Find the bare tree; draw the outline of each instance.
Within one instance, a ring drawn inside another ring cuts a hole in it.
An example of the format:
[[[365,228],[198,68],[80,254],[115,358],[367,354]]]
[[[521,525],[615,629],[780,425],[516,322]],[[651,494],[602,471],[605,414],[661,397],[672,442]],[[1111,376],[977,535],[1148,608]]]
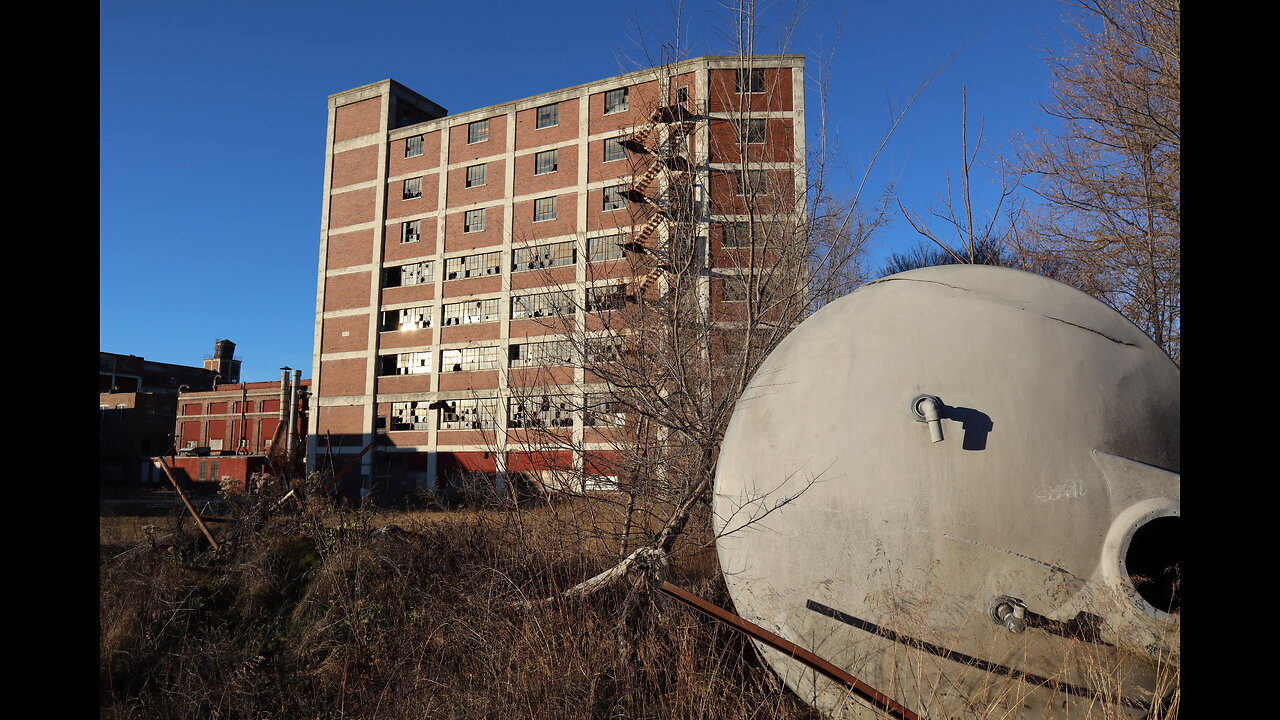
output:
[[[1039,131],[1024,140],[1012,161],[1042,204],[1027,214],[1024,230],[1013,238],[1015,251],[1028,260],[1058,263],[1085,287],[1144,329],[1177,363],[1180,353],[1180,0],[1081,0],[1073,25],[1078,35],[1060,52],[1049,52],[1053,99],[1043,109],[1062,123],[1059,131]]]
[[[830,188],[833,148],[822,129],[829,65],[820,61],[806,85],[817,90],[820,112],[803,143],[793,143],[792,70],[755,53],[759,32],[754,4],[747,0],[730,8],[727,55],[701,93],[691,92],[689,68],[677,44],[663,44],[660,56],[642,58],[654,70],[657,92],[641,123],[620,140],[631,166],[631,182],[588,198],[616,211],[617,234],[581,237],[576,251],[586,255],[586,287],[562,283],[554,307],[540,315],[548,336],[564,337],[530,366],[509,371],[511,443],[546,459],[535,480],[560,494],[583,494],[621,510],[611,541],[620,563],[568,593],[578,596],[662,567],[710,497],[721,441],[737,400],[767,355],[815,309],[850,292],[867,279],[864,264],[867,241],[887,220],[888,195],[864,204],[858,192],[841,198]],[[582,368],[578,388],[565,387],[567,365]],[[768,512],[792,499],[778,496],[760,505]],[[556,269],[549,265],[544,269],[548,286]],[[734,527],[750,524],[752,518],[735,518]],[[893,128],[912,103],[897,111]]]

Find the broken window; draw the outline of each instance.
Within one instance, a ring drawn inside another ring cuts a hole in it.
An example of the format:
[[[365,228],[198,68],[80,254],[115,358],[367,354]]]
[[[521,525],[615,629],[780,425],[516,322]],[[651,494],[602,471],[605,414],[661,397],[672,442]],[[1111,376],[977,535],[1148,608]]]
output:
[[[450,258],[446,259],[446,281],[467,278],[501,274],[501,252],[490,252],[480,254]]]
[[[604,98],[604,114],[608,115],[613,113],[626,111],[628,108],[628,88],[620,88],[622,89],[611,90],[606,92]]]
[[[444,326],[489,322],[498,320],[499,304],[501,300],[497,298],[485,300],[479,300],[443,305]]]
[[[474,210],[466,211],[464,218],[464,232],[467,233],[483,231],[485,226],[485,209],[482,208]]]
[[[422,177],[417,177],[404,180],[403,191],[403,199],[407,200],[421,197],[422,193]]]
[[[514,249],[512,271],[521,271],[576,264],[576,253],[575,242],[565,242]]]
[[[545,342],[519,343],[510,345],[508,351],[509,366],[513,368],[523,367],[572,365],[574,356],[573,347],[569,341],[549,341]]]
[[[393,287],[428,284],[433,283],[433,261],[422,261],[420,262],[385,268],[383,287]]]
[[[407,402],[395,402],[391,403],[390,424],[389,430],[394,431],[412,430],[425,431],[430,430],[430,401],[409,401]]]
[[[487,164],[480,164],[466,167],[466,177],[465,186],[469,188],[487,185]]]
[[[628,287],[624,284],[613,284],[587,288],[587,304],[586,311],[591,312],[597,312],[620,309],[624,306],[629,298]]]
[[[497,346],[444,349],[442,355],[441,372],[465,372],[496,369],[499,365],[498,361],[499,355]]]
[[[401,243],[408,243],[420,241],[420,220],[413,220],[401,223]]]
[[[554,172],[558,169],[558,152],[555,148],[551,150],[539,152],[535,154],[535,175],[539,175]]]
[[[536,108],[536,128],[539,129],[556,126],[558,125],[558,104],[553,104]]]
[[[528,397],[513,397],[509,399],[509,428],[558,427],[572,428],[575,411],[574,403],[570,397],[561,395],[537,395]]]
[[[434,308],[429,305],[383,311],[383,318],[382,331],[386,332],[395,331],[406,331],[429,328],[433,326],[433,320]]]
[[[604,335],[600,336],[587,338],[585,344],[585,360],[587,364],[598,364],[620,361],[624,346],[623,338],[615,335]]]
[[[443,401],[443,406],[440,412],[440,429],[485,429],[497,427],[496,419],[497,411],[497,398],[475,398]]]
[[[625,236],[621,234],[606,235],[588,239],[588,252],[589,262],[621,259],[623,255],[622,245],[625,241]]]
[[[622,194],[628,190],[627,185],[618,185],[605,188],[603,195],[603,211],[609,211],[626,208],[627,203],[625,198]]]
[[[418,135],[406,138],[406,142],[405,157],[408,158],[420,156],[424,154],[424,135]]]
[[[574,310],[574,293],[570,290],[545,293],[525,295],[513,295],[511,301],[512,319],[533,318],[558,315],[571,314]]]
[[[421,352],[412,352],[381,356],[381,367],[379,375],[383,376],[429,374],[431,370],[431,352],[426,350]]]
[[[610,393],[587,393],[583,416],[584,425],[591,426],[621,426],[625,425],[626,416],[625,407]]]

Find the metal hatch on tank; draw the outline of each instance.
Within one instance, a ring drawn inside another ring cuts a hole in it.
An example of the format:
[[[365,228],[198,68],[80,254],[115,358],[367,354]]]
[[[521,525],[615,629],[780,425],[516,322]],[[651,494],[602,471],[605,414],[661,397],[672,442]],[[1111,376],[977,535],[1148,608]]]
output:
[[[1177,576],[1180,505],[1179,370],[1163,351],[1130,322],[1097,300],[1054,280],[1004,267],[953,265],[915,270],[875,281],[821,309],[797,328],[763,363],[736,407],[721,449],[713,503],[721,567],[737,613],[842,668],[926,718],[1145,717],[1179,666]],[[759,649],[788,686],[830,718],[881,717],[864,702],[789,657],[758,642]]]

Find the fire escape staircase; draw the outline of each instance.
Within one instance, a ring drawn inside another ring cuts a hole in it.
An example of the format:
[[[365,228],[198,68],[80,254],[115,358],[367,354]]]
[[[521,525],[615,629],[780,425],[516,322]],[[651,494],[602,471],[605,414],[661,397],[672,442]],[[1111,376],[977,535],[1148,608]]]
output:
[[[653,239],[658,228],[665,222],[673,220],[671,210],[662,202],[648,193],[663,170],[684,174],[691,170],[691,165],[687,158],[676,154],[665,153],[651,146],[651,142],[657,137],[659,128],[668,127],[667,148],[674,146],[690,134],[696,126],[696,116],[682,103],[657,108],[652,114],[648,125],[619,143],[632,154],[651,156],[651,161],[642,174],[634,179],[631,188],[622,194],[627,201],[645,209],[644,221],[634,233],[631,241],[621,247],[631,252],[656,254]],[[646,288],[672,268],[663,262],[649,271],[638,283],[635,294],[636,300],[641,299]]]

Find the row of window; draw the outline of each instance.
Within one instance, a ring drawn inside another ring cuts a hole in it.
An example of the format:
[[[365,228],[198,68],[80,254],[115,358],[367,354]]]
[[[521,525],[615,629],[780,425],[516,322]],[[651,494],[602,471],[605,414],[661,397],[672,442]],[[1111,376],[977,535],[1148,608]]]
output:
[[[736,74],[735,89],[737,93],[749,93],[756,94],[765,92],[765,77],[763,69],[739,69]],[[629,110],[629,95],[628,88],[606,91],[604,99],[604,114],[608,115]],[[558,102],[536,108],[535,128],[540,129],[558,126]],[[489,137],[489,120],[485,119],[468,123],[467,144],[474,144],[487,141]],[[424,152],[422,135],[408,137],[406,141],[405,158],[420,157]],[[687,102],[687,87],[680,87],[677,92],[677,102]]]
[[[608,393],[588,393],[584,401],[570,396],[546,395],[508,399],[508,428],[560,427],[573,428],[575,417],[581,415],[584,426],[621,426],[625,424],[626,414],[624,406]],[[474,429],[497,429],[499,398],[490,398],[473,398],[430,402],[425,400],[392,403],[389,424],[390,431],[416,430],[421,431],[430,429],[432,410],[438,409],[438,430]]]
[[[512,254],[511,271],[516,272],[572,265],[577,263],[577,247],[574,241],[513,249]],[[501,274],[501,251],[495,251],[445,259],[445,281]],[[433,282],[434,261],[427,260],[388,268],[384,272],[383,287],[393,287],[429,284]],[[595,262],[621,259],[623,251],[621,246],[625,240],[624,234],[588,238],[588,262]]]
[[[609,186],[604,189],[602,211],[610,211],[626,208],[626,202],[624,194],[629,188],[625,185]],[[538,222],[557,219],[557,197],[538,198],[534,202],[533,221]],[[464,233],[481,232],[485,229],[486,213],[487,207],[464,212]],[[404,200],[421,197],[421,177],[404,180]],[[401,242],[416,242],[420,236],[417,221],[402,224]],[[483,171],[478,176],[483,182]],[[408,223],[412,223],[412,227],[405,227]]]
[[[573,314],[576,310],[573,290],[563,290],[511,296],[510,319],[532,319]],[[500,298],[442,304],[442,326],[484,323],[498,321],[500,312]],[[434,324],[434,308],[430,305],[384,311],[380,328],[385,332],[432,328]],[[626,285],[615,284],[587,288],[585,312],[600,312],[618,309],[624,306],[630,296]]]
[[[514,368],[576,366],[580,358],[588,365],[617,361],[622,351],[622,339],[616,336],[589,337],[581,349],[569,340],[513,343],[507,346],[507,357],[503,360],[501,346],[484,346],[441,350],[439,371],[443,373],[494,370],[504,367]],[[433,367],[431,350],[398,353],[380,356],[379,376],[431,374]]]

